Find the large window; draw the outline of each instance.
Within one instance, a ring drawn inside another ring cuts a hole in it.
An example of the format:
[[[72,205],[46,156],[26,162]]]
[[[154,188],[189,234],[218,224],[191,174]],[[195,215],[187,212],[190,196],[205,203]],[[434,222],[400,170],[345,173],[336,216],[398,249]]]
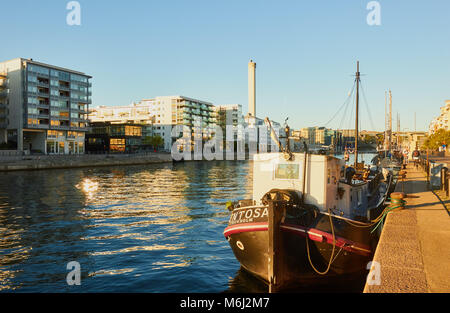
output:
[[[47,68],[42,67],[37,65],[31,64],[28,65],[28,70],[34,72],[44,75],[49,75],[49,69]]]
[[[38,91],[36,86],[28,85],[28,92],[37,93],[37,91]]]
[[[37,108],[33,108],[29,107],[28,110],[28,114],[35,115],[39,114],[38,113],[38,112]]]
[[[38,120],[37,119],[29,118],[28,121],[28,125],[36,125],[38,124]]]
[[[63,142],[59,142],[59,152],[60,154],[64,154],[65,152],[65,143]]]
[[[110,141],[110,151],[115,152],[125,152],[125,139],[111,138]]]
[[[56,152],[57,147],[56,142],[52,141],[47,141],[47,154],[55,154]]]
[[[87,83],[88,82],[88,78],[86,76],[82,76],[74,74],[72,74],[71,77],[72,80],[74,81]]]

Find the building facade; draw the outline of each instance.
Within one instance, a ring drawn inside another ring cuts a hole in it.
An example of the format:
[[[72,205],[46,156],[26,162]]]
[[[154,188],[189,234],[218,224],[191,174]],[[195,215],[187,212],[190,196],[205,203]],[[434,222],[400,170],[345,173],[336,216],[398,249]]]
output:
[[[125,124],[105,122],[91,122],[89,133],[86,134],[86,153],[133,153],[142,148],[142,125],[132,124],[127,123]]]
[[[244,129],[245,125],[244,118],[242,112],[242,105],[238,104],[232,104],[228,105],[219,105],[214,107],[216,115],[216,124],[222,129],[223,141],[226,142],[222,149],[227,149],[230,142],[236,142],[241,139],[242,135],[240,135],[239,128]],[[231,133],[227,133],[227,127],[231,129]]]
[[[49,154],[80,154],[85,152],[84,141],[88,122],[87,117],[89,104],[91,104],[92,86],[90,81],[92,77],[81,72],[55,66],[34,61],[30,59],[18,58],[0,63],[0,71],[6,78],[8,89],[6,100],[7,106],[6,142],[15,142],[18,151]]]
[[[445,100],[445,105],[440,108],[440,115],[431,121],[428,132],[430,135],[434,134],[437,130],[441,129],[450,130],[450,122],[449,124],[450,118],[450,100]]]
[[[163,138],[164,144],[164,150],[170,151],[175,140],[181,136],[187,141],[193,144],[194,140],[207,140],[211,139],[215,132],[216,122],[216,114],[213,104],[208,102],[182,96],[163,96],[150,99],[145,99],[133,104],[129,106],[104,106],[92,108],[89,114],[89,119],[93,122],[108,122],[123,123],[130,122],[148,126],[143,128],[143,136],[159,136]],[[177,125],[182,126],[186,126],[189,130],[172,137],[172,128]]]
[[[9,112],[8,107],[9,95],[8,80],[6,72],[4,73],[0,72],[0,144],[4,144],[6,147],[7,139],[7,134],[8,120]]]

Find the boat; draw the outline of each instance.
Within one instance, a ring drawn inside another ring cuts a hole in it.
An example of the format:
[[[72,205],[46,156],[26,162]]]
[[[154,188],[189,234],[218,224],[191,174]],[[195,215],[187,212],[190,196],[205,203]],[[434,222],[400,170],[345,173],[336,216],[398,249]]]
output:
[[[280,147],[280,152],[255,154],[253,161],[253,198],[226,203],[230,214],[228,224],[223,233],[233,252],[243,269],[268,284],[270,293],[292,285],[317,280],[323,281],[324,277],[337,278],[360,273],[367,270],[368,264],[372,259],[380,233],[380,217],[383,213],[393,177],[392,173],[375,166],[358,163],[357,150],[357,142],[355,142],[355,163],[353,167],[346,164],[345,160],[328,155],[310,154],[305,142],[303,152],[291,152],[289,148],[289,135],[283,148],[270,123],[270,119],[266,118],[273,139]],[[359,62],[356,77],[357,86],[359,78]],[[358,87],[355,103],[358,107]],[[286,124],[286,133],[289,134],[289,128]]]

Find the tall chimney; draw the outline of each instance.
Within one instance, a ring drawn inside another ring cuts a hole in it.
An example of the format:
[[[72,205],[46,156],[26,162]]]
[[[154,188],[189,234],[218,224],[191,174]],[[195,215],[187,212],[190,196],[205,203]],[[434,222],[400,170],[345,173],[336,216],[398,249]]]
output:
[[[254,63],[251,59],[248,65],[248,114],[255,117],[256,115],[256,79],[255,75],[256,69],[256,63]]]

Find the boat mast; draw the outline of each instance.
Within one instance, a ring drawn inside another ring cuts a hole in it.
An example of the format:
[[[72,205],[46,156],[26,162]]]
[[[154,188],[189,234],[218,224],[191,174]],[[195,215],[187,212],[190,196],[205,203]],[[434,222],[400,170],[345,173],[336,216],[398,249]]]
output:
[[[355,169],[357,169],[358,159],[358,133],[359,113],[359,86],[360,78],[359,65],[359,61],[357,61],[356,83],[356,115],[355,134],[355,147],[354,151],[355,157]]]

